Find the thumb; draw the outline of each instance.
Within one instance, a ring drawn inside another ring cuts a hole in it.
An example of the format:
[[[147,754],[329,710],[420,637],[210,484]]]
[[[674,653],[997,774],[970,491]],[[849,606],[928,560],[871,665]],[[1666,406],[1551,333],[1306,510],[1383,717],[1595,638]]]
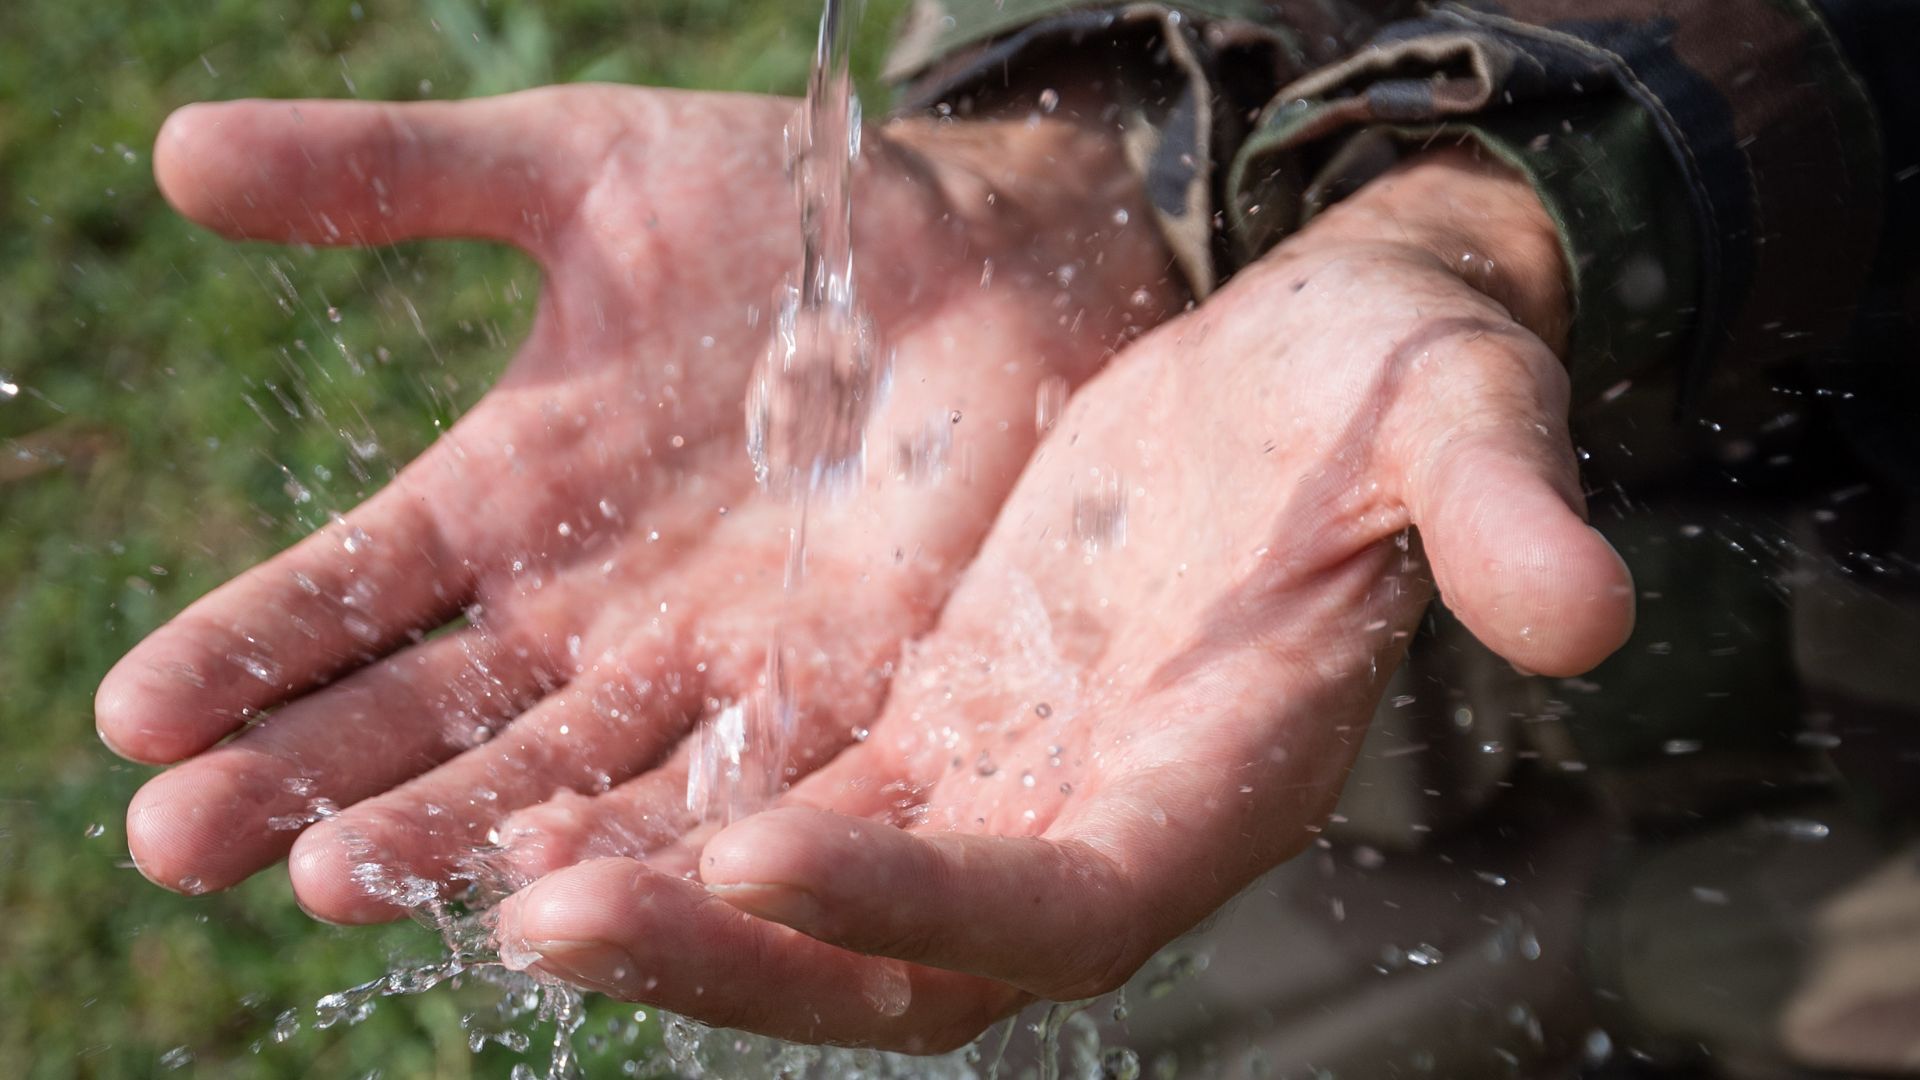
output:
[[[1626,564],[1601,534],[1586,523],[1576,461],[1564,421],[1513,414],[1490,423],[1476,422],[1473,433],[1449,432],[1434,443],[1410,503],[1442,600],[1485,645],[1518,667],[1540,675],[1571,676],[1591,669],[1624,644],[1634,624],[1634,592]]]

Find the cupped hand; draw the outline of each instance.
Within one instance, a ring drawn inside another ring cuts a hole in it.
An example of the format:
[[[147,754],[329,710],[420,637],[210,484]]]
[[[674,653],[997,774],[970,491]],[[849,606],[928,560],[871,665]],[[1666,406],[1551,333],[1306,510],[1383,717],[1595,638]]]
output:
[[[1029,466],[930,636],[909,650],[872,736],[797,784],[779,807],[731,825],[703,845],[695,883],[633,860],[597,859],[553,874],[501,905],[499,937],[516,961],[625,997],[772,1034],[928,1051],[957,1045],[1029,998],[1080,999],[1116,988],[1160,947],[1303,846],[1333,805],[1382,689],[1434,589],[1491,648],[1528,670],[1565,675],[1594,665],[1622,643],[1632,624],[1631,586],[1620,558],[1586,522],[1567,422],[1569,383],[1552,346],[1565,332],[1564,276],[1552,225],[1524,182],[1457,150],[1408,164],[1327,213],[1199,308],[1139,341],[1082,390]]]
[[[599,794],[552,810],[564,838],[521,846],[527,873],[592,850],[641,851],[688,828],[684,740],[692,725],[758,695],[772,623],[782,620],[797,717],[795,768],[826,759],[872,719],[900,641],[925,630],[1035,443],[1035,392],[1080,381],[1132,329],[1176,302],[1160,247],[1113,139],[1071,122],[894,123],[870,139],[858,179],[863,295],[897,354],[893,394],[869,423],[866,484],[812,516],[808,573],[793,596],[781,595],[791,518],[784,504],[757,495],[745,449],[743,400],[770,333],[775,288],[799,263],[798,209],[785,177],[783,133],[797,106],[774,98],[573,86],[458,104],[247,102],[187,107],[167,122],[155,152],[160,188],[187,217],[231,237],[347,246],[450,236],[495,239],[530,251],[547,277],[532,330],[503,378],[458,424],[373,498],[321,532],[211,593],[139,645],[105,679],[96,709],[107,744],[138,761],[179,764],[141,789],[129,810],[129,846],[146,876],[184,892],[227,887],[286,855],[301,904],[331,921],[381,920],[445,887],[512,812],[569,792]]]

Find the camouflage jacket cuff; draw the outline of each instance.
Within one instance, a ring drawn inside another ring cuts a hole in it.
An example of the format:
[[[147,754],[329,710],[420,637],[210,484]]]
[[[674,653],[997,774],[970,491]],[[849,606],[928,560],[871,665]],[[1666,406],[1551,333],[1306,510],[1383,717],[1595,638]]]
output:
[[[1123,137],[1128,161],[1140,177],[1179,267],[1196,296],[1209,294],[1221,275],[1230,247],[1223,232],[1221,163],[1232,160],[1253,116],[1286,82],[1347,51],[1374,26],[1320,0],[1275,4],[1257,0],[1181,0],[1177,3],[1055,0],[916,0],[885,74],[901,88],[895,109],[962,115],[1012,107],[1039,108],[1063,61],[1071,59],[1076,77],[1099,77]]]

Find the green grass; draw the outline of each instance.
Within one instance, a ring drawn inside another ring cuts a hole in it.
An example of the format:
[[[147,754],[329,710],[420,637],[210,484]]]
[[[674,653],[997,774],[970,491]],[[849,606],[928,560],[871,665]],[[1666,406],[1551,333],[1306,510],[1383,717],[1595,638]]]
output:
[[[431,954],[433,939],[415,927],[342,931],[307,922],[277,870],[227,894],[186,900],[149,886],[128,864],[121,816],[128,796],[151,771],[116,761],[94,738],[89,705],[96,682],[124,650],[194,598],[375,489],[485,389],[526,324],[539,279],[526,259],[482,245],[420,245],[378,253],[232,247],[170,214],[151,182],[149,146],[165,114],[188,101],[249,96],[458,97],[581,78],[789,93],[801,88],[812,43],[813,5],[792,0],[360,0],[9,0],[0,7],[0,374],[20,392],[0,399],[0,1077],[132,1077],[163,1074],[162,1054],[185,1046],[194,1062],[176,1075],[235,1077],[503,1077],[517,1056],[501,1049],[470,1056],[458,1024],[462,1001],[446,992],[386,1003],[362,1026],[272,1040],[273,1017],[384,970],[393,956]],[[894,4],[876,4],[862,58],[870,70]],[[596,1004],[588,1031],[625,1024],[633,1007]]]

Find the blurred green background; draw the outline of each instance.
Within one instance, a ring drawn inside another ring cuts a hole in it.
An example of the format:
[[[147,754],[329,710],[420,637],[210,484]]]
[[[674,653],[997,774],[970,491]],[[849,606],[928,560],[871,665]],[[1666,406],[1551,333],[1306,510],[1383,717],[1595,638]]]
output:
[[[8,0],[0,6],[0,1077],[504,1077],[519,1056],[500,1047],[470,1055],[460,1025],[461,999],[447,992],[385,1002],[364,1025],[274,1039],[274,1017],[383,972],[393,959],[434,955],[434,938],[414,926],[347,931],[309,923],[277,870],[227,894],[186,900],[148,885],[128,863],[121,813],[149,770],[116,761],[93,736],[90,705],[95,684],[119,655],[189,601],[373,491],[487,387],[527,323],[539,278],[531,263],[511,252],[472,243],[411,246],[375,253],[232,246],[182,223],[165,207],[150,177],[151,140],[169,110],[191,101],[252,96],[455,98],[582,79],[787,93],[803,88],[818,10],[808,0],[198,0]],[[899,3],[875,0],[864,28],[859,64],[871,76]],[[596,1003],[586,1032],[625,1026],[635,1010]],[[611,1052],[588,1056],[594,1075],[617,1072]]]

